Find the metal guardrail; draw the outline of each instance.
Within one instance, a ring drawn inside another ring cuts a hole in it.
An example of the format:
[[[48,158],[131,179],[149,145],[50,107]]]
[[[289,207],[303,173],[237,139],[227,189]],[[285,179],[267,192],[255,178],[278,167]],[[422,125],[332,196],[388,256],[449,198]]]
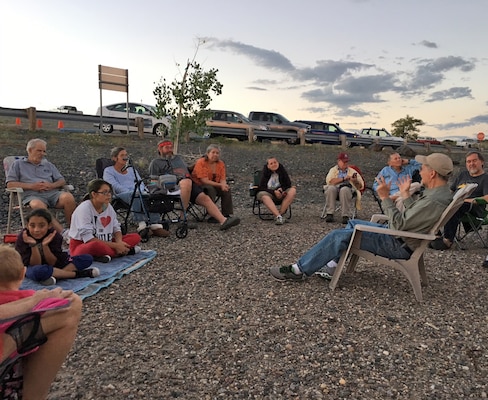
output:
[[[73,113],[64,113],[53,111],[45,111],[35,110],[36,119],[72,121],[99,124],[100,122],[100,115],[75,114]],[[0,116],[4,117],[29,118],[29,109],[16,109],[0,107]],[[102,123],[109,123],[113,125],[127,125],[127,118],[121,118],[102,116]],[[144,119],[144,127],[152,127],[152,121],[149,119]],[[129,126],[136,126],[136,119],[133,118],[129,118]],[[149,126],[147,121],[149,121]]]
[[[100,115],[95,115],[63,113],[52,111],[45,111],[35,110],[36,119],[69,121],[89,123],[93,123],[97,128],[100,121]],[[270,140],[284,140],[289,142],[300,143],[298,136],[295,132],[265,131],[254,130],[253,135],[253,140],[263,141]],[[352,146],[369,146],[375,142],[382,146],[388,146],[396,148],[401,145],[385,139],[377,139],[361,137],[355,138],[345,137],[345,144]],[[222,136],[236,138],[243,141],[248,140],[248,133],[247,129],[233,128],[215,128],[208,128],[212,136]],[[341,136],[306,133],[305,138],[306,143],[312,142],[333,145],[342,145]],[[29,109],[17,109],[0,107],[0,117],[29,118]],[[415,148],[423,148],[427,147],[433,150],[446,148],[443,144],[439,145],[427,144],[412,142],[407,142],[408,146]],[[103,116],[103,123],[108,123],[114,125],[127,125],[127,118],[107,117]],[[144,119],[144,126],[148,127],[152,126],[152,121],[148,119]],[[136,119],[129,119],[129,126],[137,126]],[[462,149],[461,145],[452,147]]]

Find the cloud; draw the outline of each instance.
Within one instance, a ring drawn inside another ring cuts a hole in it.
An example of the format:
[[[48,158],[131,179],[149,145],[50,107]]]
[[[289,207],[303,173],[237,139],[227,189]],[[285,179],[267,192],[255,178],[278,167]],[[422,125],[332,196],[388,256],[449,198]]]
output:
[[[486,115],[479,115],[471,118],[462,122],[455,123],[441,124],[435,125],[433,126],[437,128],[440,130],[450,130],[464,128],[475,125],[484,124],[488,124],[488,114]]]
[[[420,42],[419,41],[419,45],[429,48],[433,48],[437,49],[438,47],[438,45],[434,42],[429,41],[425,40],[424,40]]]
[[[320,83],[329,83],[334,82],[343,77],[359,71],[371,68],[373,65],[369,64],[365,64],[357,62],[347,61],[322,60],[317,62],[317,66],[310,68],[304,68],[295,70],[293,74],[293,78],[300,80],[311,80]]]
[[[467,72],[472,71],[475,67],[474,62],[466,60],[461,57],[451,56],[441,57],[436,59],[422,60],[418,62],[420,64],[415,71],[409,84],[409,90],[414,91],[431,88],[440,83],[444,80],[446,71],[447,72],[458,69],[463,72]]]
[[[471,89],[467,87],[454,87],[449,89],[435,92],[431,93],[429,98],[425,102],[433,102],[446,100],[451,99],[468,98],[473,99],[473,96],[471,94]]]
[[[267,91],[268,89],[260,87],[253,86],[249,86],[245,88],[249,90],[260,91]]]
[[[214,38],[204,38],[205,42],[209,48],[215,48],[223,50],[229,50],[237,54],[245,55],[254,61],[256,65],[286,72],[291,71],[295,69],[289,59],[288,59],[278,52],[273,50],[268,50],[245,44],[229,40],[221,40]]]

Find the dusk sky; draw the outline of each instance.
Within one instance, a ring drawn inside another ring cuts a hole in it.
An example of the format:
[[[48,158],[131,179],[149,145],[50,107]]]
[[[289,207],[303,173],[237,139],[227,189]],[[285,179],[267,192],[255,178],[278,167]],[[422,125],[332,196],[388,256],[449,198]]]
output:
[[[129,100],[155,105],[153,89],[162,76],[168,81],[180,77],[186,61],[193,58],[199,39],[205,39],[195,58],[205,69],[216,68],[224,93],[214,99],[210,107],[241,112],[246,115],[253,110],[279,112],[289,119],[305,119],[339,123],[345,130],[358,130],[365,127],[383,127],[391,131],[393,122],[408,115],[425,121],[419,135],[442,137],[457,135],[475,137],[478,132],[488,133],[488,57],[486,49],[488,4],[485,0],[412,0],[403,2],[392,0],[273,0],[237,2],[220,0],[175,2],[150,0],[143,2],[85,0],[81,2],[44,0],[1,1],[0,49],[2,56],[0,67],[0,106],[15,108],[35,107],[41,110],[51,110],[61,105],[75,105],[86,114],[95,114],[100,101],[98,85],[98,65],[129,69]],[[126,101],[125,93],[103,91],[103,104]]]

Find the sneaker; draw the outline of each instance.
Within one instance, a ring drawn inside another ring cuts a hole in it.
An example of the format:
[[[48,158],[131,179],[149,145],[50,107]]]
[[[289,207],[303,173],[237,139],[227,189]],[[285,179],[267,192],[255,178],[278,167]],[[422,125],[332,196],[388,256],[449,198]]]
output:
[[[342,224],[347,224],[349,221],[349,217],[347,216],[343,216],[342,219]]]
[[[326,266],[313,274],[316,275],[324,279],[328,280],[332,280],[332,278],[335,272],[335,268],[331,268],[331,267]]]
[[[237,217],[228,217],[220,227],[220,230],[226,230],[234,226],[235,226],[239,225],[240,221],[241,220]]]
[[[55,277],[52,276],[47,279],[42,281],[39,281],[40,284],[44,286],[49,286],[57,284],[55,283],[57,282]]]
[[[111,257],[108,255],[102,255],[104,256],[99,256],[93,257],[94,261],[104,263],[109,263],[111,261]]]
[[[327,214],[325,218],[325,221],[328,222],[334,222],[334,218],[332,214]]]
[[[141,247],[139,246],[133,246],[135,247],[131,248],[127,254],[130,255],[132,255],[137,254],[141,252]]]
[[[283,217],[280,215],[278,215],[275,219],[275,224],[278,225],[283,225],[284,223]]]
[[[95,267],[90,267],[92,268],[87,268],[83,270],[76,271],[76,278],[83,278],[87,277],[88,278],[92,278],[96,277],[100,275],[100,273],[99,269]]]
[[[213,217],[209,217],[207,220],[208,223],[218,223],[218,220],[217,219]]]
[[[269,269],[269,271],[272,277],[279,281],[300,281],[304,279],[304,277],[303,273],[299,274],[295,274],[292,269],[292,265],[286,265],[288,266],[277,267],[273,267]]]

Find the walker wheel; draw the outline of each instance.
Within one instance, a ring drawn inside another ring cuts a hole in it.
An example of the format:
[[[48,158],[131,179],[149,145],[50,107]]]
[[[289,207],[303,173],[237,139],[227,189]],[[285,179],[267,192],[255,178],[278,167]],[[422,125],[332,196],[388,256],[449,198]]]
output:
[[[187,222],[184,222],[177,228],[176,233],[176,237],[180,238],[181,239],[186,237],[188,233],[188,227],[186,223]]]
[[[141,238],[141,242],[145,243],[148,242],[150,234],[150,232],[149,228],[145,228],[139,232],[139,234]]]

